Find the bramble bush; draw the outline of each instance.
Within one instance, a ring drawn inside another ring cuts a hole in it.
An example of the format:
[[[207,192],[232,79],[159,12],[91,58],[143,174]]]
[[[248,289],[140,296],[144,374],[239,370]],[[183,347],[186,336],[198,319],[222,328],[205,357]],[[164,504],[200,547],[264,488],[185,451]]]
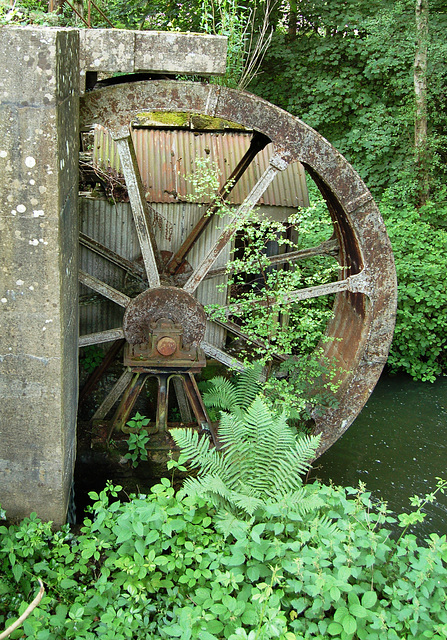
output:
[[[313,483],[303,486],[306,495],[319,505],[304,514],[286,503],[271,505],[247,520],[235,520],[233,533],[226,536],[216,527],[213,507],[204,499],[175,492],[167,478],[145,495],[132,496],[128,503],[117,499],[120,488],[109,485],[99,494],[91,493],[94,503],[78,536],[74,536],[67,526],[56,532],[32,514],[19,525],[0,526],[0,625],[10,626],[34,595],[37,575],[44,581],[46,593],[41,603],[10,637],[54,640],[65,638],[114,640],[175,638],[209,640],[311,639],[359,640],[420,640],[424,638],[443,640],[447,635],[447,537],[432,534],[421,547],[414,536],[405,533],[395,542],[386,526],[397,523],[383,505],[374,505],[365,488],[340,488]],[[401,516],[402,527],[423,518],[421,502],[413,514]],[[443,491],[446,483],[439,483],[438,488]]]

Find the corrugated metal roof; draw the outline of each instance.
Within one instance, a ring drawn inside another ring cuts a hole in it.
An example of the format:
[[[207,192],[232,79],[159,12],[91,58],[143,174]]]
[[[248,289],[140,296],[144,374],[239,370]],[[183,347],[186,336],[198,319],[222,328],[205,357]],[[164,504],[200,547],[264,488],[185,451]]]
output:
[[[221,185],[223,184],[248,148],[252,134],[236,132],[218,132],[138,128],[131,131],[142,178],[148,194],[148,202],[170,203],[182,200],[191,193],[191,186],[184,176],[195,174],[197,158],[208,158],[219,167]],[[295,163],[282,172],[279,172],[260,200],[259,204],[281,207],[309,206],[304,169],[300,163]],[[272,154],[272,145],[268,145],[256,157],[233,190],[228,200],[232,203],[240,205],[265,170]],[[106,129],[98,126],[95,130],[94,141],[93,161],[103,168],[109,166],[120,172],[120,163],[116,146]]]

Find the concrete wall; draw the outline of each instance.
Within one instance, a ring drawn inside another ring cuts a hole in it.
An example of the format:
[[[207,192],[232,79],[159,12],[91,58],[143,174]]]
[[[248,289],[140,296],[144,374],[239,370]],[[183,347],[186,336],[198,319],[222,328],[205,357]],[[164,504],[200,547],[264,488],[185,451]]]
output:
[[[225,71],[226,39],[192,34],[164,34],[156,32],[137,32],[25,27],[0,27],[0,255],[0,503],[10,519],[20,519],[35,510],[40,517],[60,525],[65,521],[75,461],[78,378],[78,201],[79,92],[87,71],[170,71],[180,73],[220,74]]]
[[[61,524],[65,521],[75,456],[75,433],[77,398],[77,337],[78,323],[77,300],[77,240],[79,33],[75,30],[10,27],[0,29],[0,48],[4,70],[0,84],[0,430],[0,502],[10,517],[22,517],[35,510],[42,518]]]

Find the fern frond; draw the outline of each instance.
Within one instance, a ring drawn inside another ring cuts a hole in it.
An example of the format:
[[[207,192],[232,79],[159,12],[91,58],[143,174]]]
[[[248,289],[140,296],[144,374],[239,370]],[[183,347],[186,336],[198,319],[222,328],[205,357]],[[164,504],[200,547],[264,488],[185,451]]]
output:
[[[237,516],[230,510],[220,509],[216,514],[216,530],[222,532],[225,539],[231,535],[237,538],[243,537],[250,527],[252,519],[248,521],[247,520],[243,520]]]
[[[237,406],[237,396],[234,384],[229,380],[221,376],[219,376],[212,379],[209,383],[209,388],[203,395],[203,400],[206,407],[218,409],[224,411],[230,411]]]
[[[243,410],[248,408],[256,397],[262,392],[262,386],[260,382],[263,368],[261,363],[257,362],[247,368],[237,376],[235,387],[237,401],[237,405]]]
[[[217,376],[210,381],[208,390],[203,394],[203,399],[206,406],[237,414],[241,414],[251,404],[254,399],[262,390],[260,382],[262,371],[262,365],[256,362],[253,366],[246,369],[231,381],[221,376]]]
[[[264,504],[264,500],[258,498],[253,495],[247,495],[243,493],[239,493],[233,492],[231,499],[232,504],[236,505],[239,509],[247,515],[252,516],[257,509],[263,508]]]
[[[211,449],[208,438],[199,438],[197,432],[183,429],[172,429],[171,433],[175,441],[190,460],[191,467],[199,467],[199,478],[186,480],[184,487],[187,492],[208,497],[217,509],[224,508],[239,516],[251,517],[259,508],[277,504],[279,510],[296,505],[297,513],[307,513],[318,506],[316,500],[303,489],[301,476],[309,467],[320,441],[320,437],[304,436],[297,439],[284,414],[274,413],[259,394],[243,412],[239,407],[237,413],[222,413],[219,430],[219,438],[224,447],[219,451]]]
[[[222,467],[222,456],[220,452],[211,447],[209,438],[206,435],[199,437],[198,432],[191,429],[178,428],[170,430],[170,434],[183,453],[188,456],[189,464],[193,469],[199,467],[201,474],[217,472]]]
[[[208,474],[199,478],[187,478],[184,483],[183,487],[188,494],[192,496],[197,496],[207,498],[213,505],[217,509],[227,509],[231,508],[231,490],[229,490],[219,477],[212,474]]]
[[[286,454],[295,446],[295,437],[292,430],[287,423],[285,414],[273,415],[271,411],[261,398],[256,398],[247,412],[246,423],[252,431],[256,432],[256,437],[252,454],[252,462],[249,472],[249,484],[260,492],[271,498],[296,488],[301,485],[300,470],[295,468],[295,460],[289,461]]]

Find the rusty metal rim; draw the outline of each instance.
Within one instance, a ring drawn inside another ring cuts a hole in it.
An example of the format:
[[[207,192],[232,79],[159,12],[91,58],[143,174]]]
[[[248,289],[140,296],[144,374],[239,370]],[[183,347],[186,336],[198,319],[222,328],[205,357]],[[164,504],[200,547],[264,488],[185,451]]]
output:
[[[107,127],[116,139],[127,135],[130,122],[140,111],[179,111],[203,114],[230,120],[268,136],[274,144],[274,154],[270,162],[272,168],[281,170],[293,162],[300,161],[315,181],[327,202],[339,243],[343,268],[339,277],[354,280],[354,287],[337,294],[335,308],[340,309],[349,321],[337,317],[329,324],[328,333],[344,339],[340,350],[341,360],[346,369],[337,408],[315,417],[316,431],[323,434],[319,454],[328,448],[351,424],[365,403],[379,377],[386,360],[393,333],[397,298],[397,285],[391,246],[378,209],[364,183],[348,162],[323,137],[297,118],[254,95],[213,85],[170,81],[150,81],[103,88],[88,94],[81,100],[81,127],[85,128],[97,123]]]

